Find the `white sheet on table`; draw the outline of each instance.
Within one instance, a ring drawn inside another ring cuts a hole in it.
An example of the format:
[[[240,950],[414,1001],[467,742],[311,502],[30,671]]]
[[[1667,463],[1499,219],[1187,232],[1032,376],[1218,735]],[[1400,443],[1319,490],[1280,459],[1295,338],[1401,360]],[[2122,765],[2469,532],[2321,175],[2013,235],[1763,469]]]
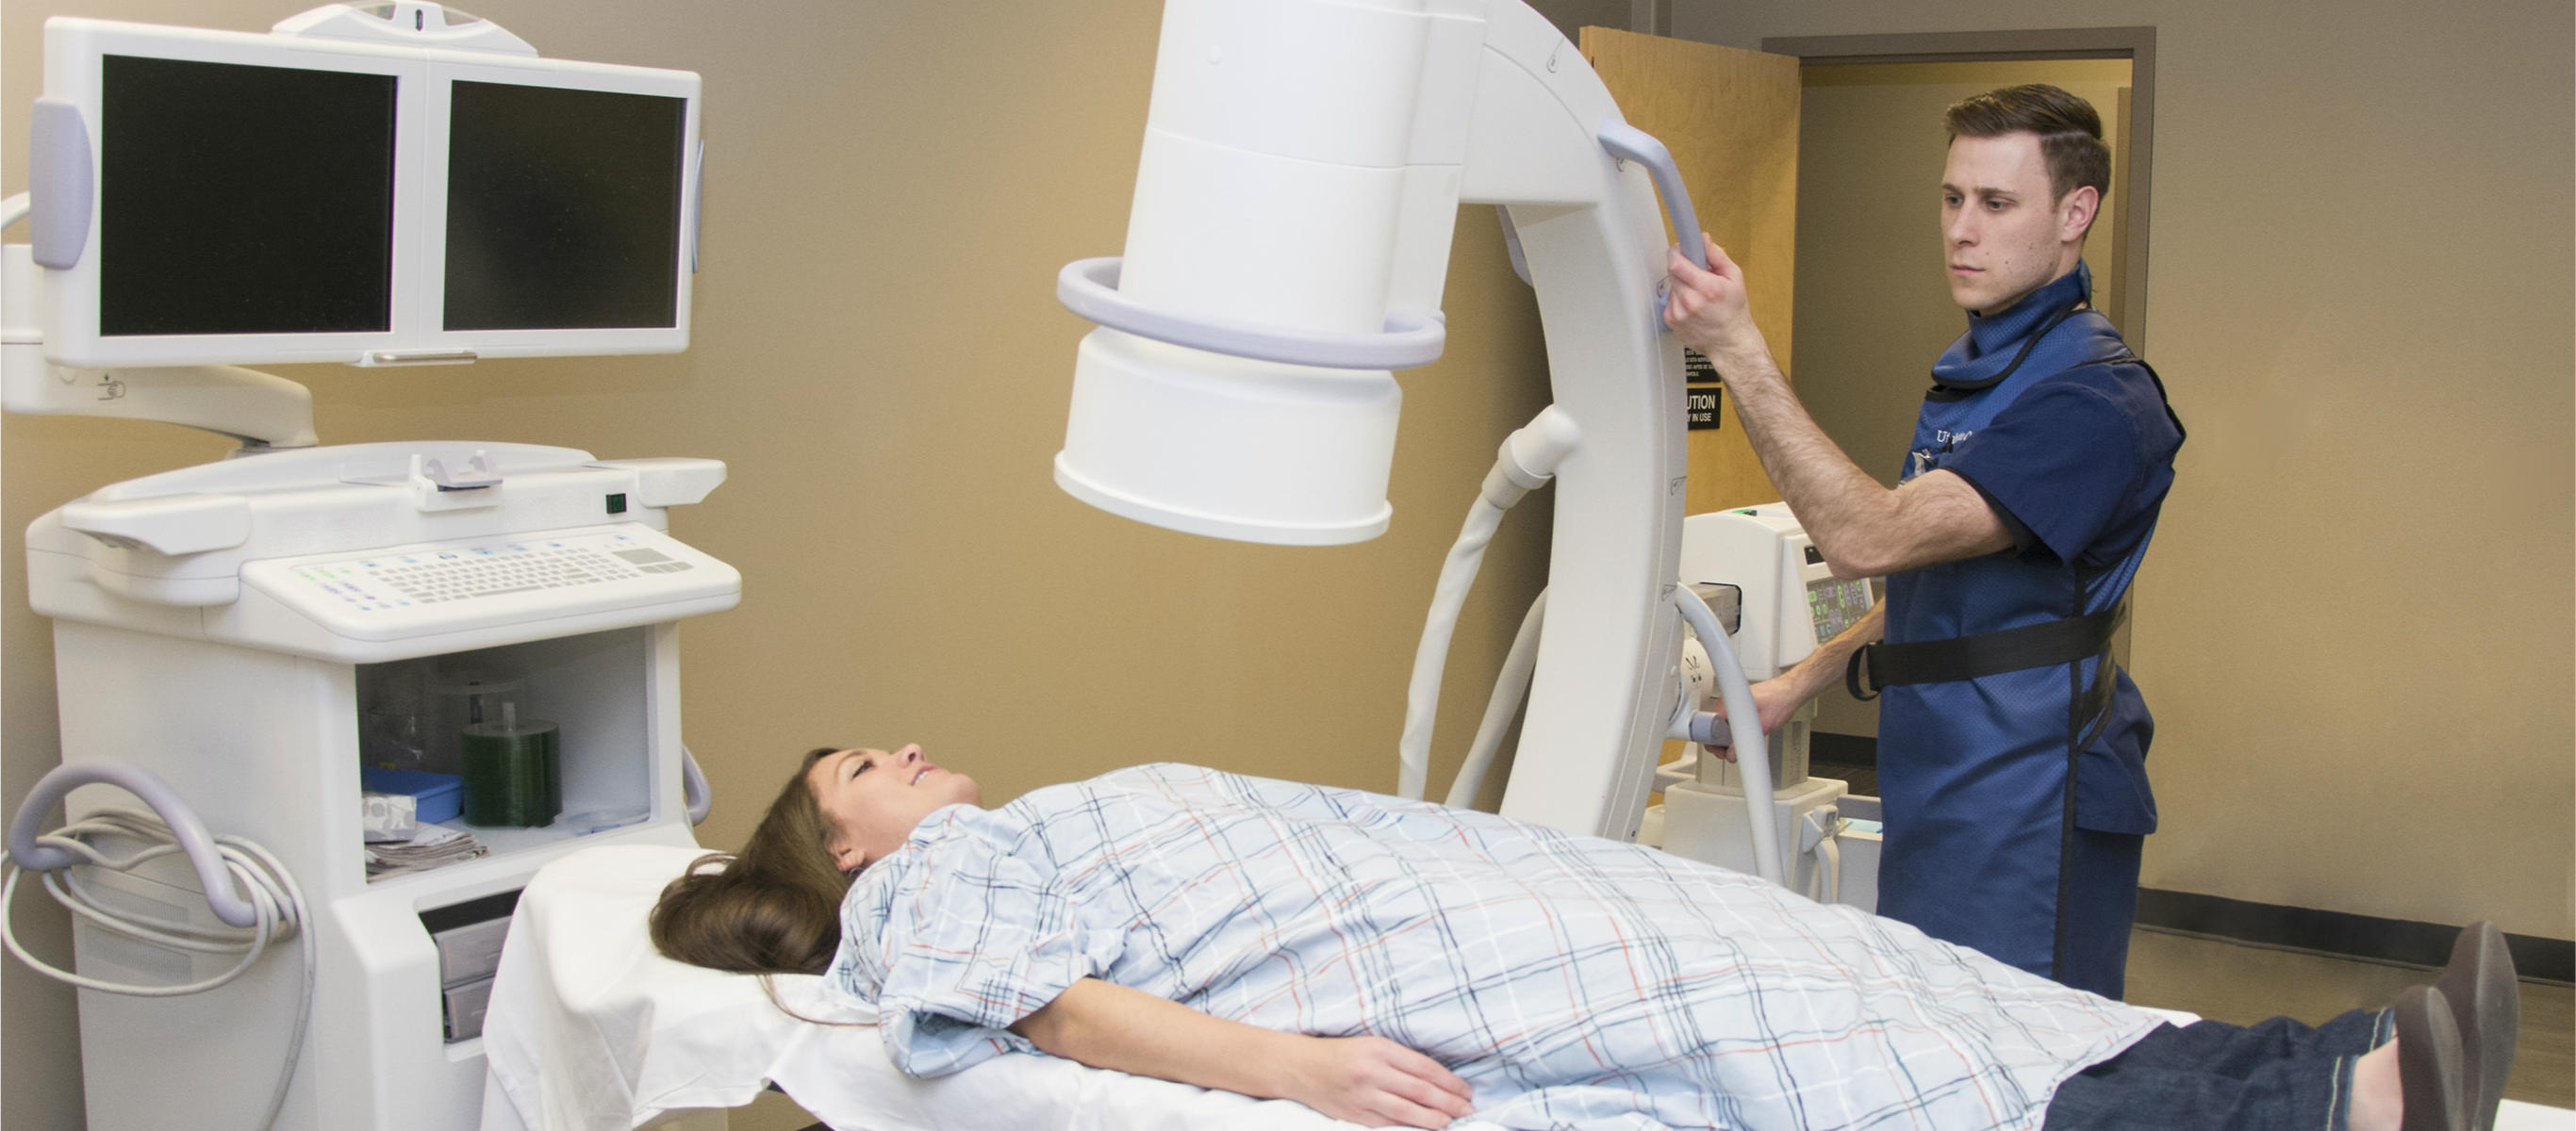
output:
[[[1033,1126],[1171,1131],[1223,1127],[1255,1131],[1351,1131],[1303,1107],[1098,1070],[1054,1058],[1013,1054],[934,1081],[906,1077],[889,1063],[874,1025],[813,1026],[785,1017],[769,1004],[755,979],[672,963],[652,951],[643,926],[654,898],[701,850],[632,844],[578,852],[544,869],[521,898],[484,1033],[491,1080],[483,1110],[483,1131],[625,1131],[669,1110],[741,1106],[772,1081],[818,1119],[845,1131],[1025,1131]],[[779,999],[809,1017],[854,1017],[811,976],[775,978]],[[2507,1100],[2496,1131],[2576,1131],[2576,1112]],[[2149,1009],[2178,1025],[2198,1019],[2191,1014]]]
[[[1025,1131],[1033,1127],[1090,1127],[1161,1131],[1222,1127],[1261,1131],[1352,1131],[1298,1104],[1266,1101],[1097,1069],[1046,1056],[1012,1054],[937,1081],[906,1077],[887,1060],[870,1011],[825,993],[817,976],[780,976],[771,980],[781,1002],[808,1017],[861,1023],[825,1025],[797,1021],[772,1006],[755,977],[706,970],[667,960],[652,949],[644,924],[657,893],[702,850],[625,844],[577,852],[541,870],[522,894],[496,978],[484,1036],[488,1071],[482,1131],[625,1131],[669,1110],[740,1106],[773,1081],[815,1117],[846,1131]]]
[[[665,1110],[740,1106],[758,1095],[787,1047],[812,1028],[769,1005],[755,978],[693,967],[664,958],[651,946],[644,922],[659,891],[704,850],[670,846],[620,845],[579,851],[540,870],[521,895],[496,976],[483,1036],[488,1072],[483,1124],[485,1131],[624,1131]],[[873,1022],[873,1012],[821,995],[818,978],[776,978],[781,999],[808,1017]]]

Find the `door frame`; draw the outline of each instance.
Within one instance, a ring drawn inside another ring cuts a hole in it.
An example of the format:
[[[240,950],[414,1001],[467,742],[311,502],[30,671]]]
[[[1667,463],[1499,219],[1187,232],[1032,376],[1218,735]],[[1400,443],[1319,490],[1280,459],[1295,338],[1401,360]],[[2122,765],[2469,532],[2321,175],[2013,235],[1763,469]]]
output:
[[[2156,28],[2150,26],[2005,31],[1765,37],[1761,51],[1798,57],[1802,66],[1877,63],[1977,62],[2064,59],[2125,59],[2131,62],[2131,88],[2128,122],[2122,132],[2123,202],[2120,209],[2127,235],[2119,250],[2121,285],[2117,309],[2109,311],[2133,353],[2146,355]]]

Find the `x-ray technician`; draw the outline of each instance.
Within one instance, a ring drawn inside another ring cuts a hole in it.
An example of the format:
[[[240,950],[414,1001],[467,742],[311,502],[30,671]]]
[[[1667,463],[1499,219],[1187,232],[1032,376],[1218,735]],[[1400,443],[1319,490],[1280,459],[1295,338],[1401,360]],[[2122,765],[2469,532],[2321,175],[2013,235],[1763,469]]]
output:
[[[1878,743],[1886,832],[1878,911],[2068,985],[2120,997],[2143,840],[2157,820],[2144,768],[2153,724],[2137,687],[2112,661],[2109,646],[2168,489],[2183,432],[2154,373],[2090,304],[2091,278],[2080,252],[2108,184],[2109,156],[2094,107],[2053,85],[1993,90],[1950,107],[1941,212],[1944,264],[1952,297],[1968,314],[1969,328],[1937,359],[1898,487],[1882,488],[1823,434],[1793,395],[1748,311],[1742,270],[1708,240],[1710,272],[1673,253],[1667,322],[1715,363],[1765,470],[1839,576],[1886,576],[1886,597],[1862,622],[1756,692],[1766,730],[1836,681],[1883,690]]]

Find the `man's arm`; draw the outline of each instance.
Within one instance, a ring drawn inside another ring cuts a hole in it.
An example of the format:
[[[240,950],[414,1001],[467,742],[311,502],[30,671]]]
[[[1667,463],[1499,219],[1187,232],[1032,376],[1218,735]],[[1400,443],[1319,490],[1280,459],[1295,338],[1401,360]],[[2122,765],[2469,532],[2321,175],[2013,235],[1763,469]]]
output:
[[[1864,616],[1779,675],[1751,686],[1764,734],[1775,732],[1803,704],[1828,690],[1841,680],[1853,653],[1884,636],[1884,600],[1876,602]],[[1712,750],[1718,757],[1733,762],[1735,753],[1730,749]],[[1714,701],[1716,714],[1726,714],[1722,699]]]
[[[1802,703],[1819,695],[1842,681],[1852,655],[1864,646],[1878,641],[1884,636],[1885,604],[1883,599],[1876,602],[1866,614],[1775,679],[1764,682],[1785,684],[1785,690],[1795,695],[1795,702]]]
[[[1782,376],[1748,310],[1742,271],[1703,233],[1712,269],[1702,272],[1676,249],[1667,258],[1673,281],[1665,317],[1681,341],[1708,354],[1735,400],[1737,413],[1765,470],[1837,577],[1874,576],[1997,552],[2014,546],[2013,535],[1982,494],[1963,478],[1943,470],[1920,475],[1891,491],[1862,471],[1815,425]]]
[[[1372,1126],[1444,1127],[1471,1112],[1468,1084],[1428,1057],[1382,1037],[1320,1038],[1279,1032],[1214,1017],[1155,995],[1086,977],[1010,1028],[1046,1052],[1089,1065],[1258,1097],[1293,1099],[1331,1117]]]

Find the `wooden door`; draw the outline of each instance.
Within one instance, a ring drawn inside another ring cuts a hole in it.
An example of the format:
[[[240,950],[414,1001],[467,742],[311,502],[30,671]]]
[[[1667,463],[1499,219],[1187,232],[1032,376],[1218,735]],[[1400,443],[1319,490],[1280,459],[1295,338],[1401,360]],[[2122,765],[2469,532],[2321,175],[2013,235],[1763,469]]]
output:
[[[1602,78],[1630,123],[1661,140],[1673,155],[1703,227],[1745,269],[1752,312],[1784,374],[1792,372],[1791,345],[1800,83],[1798,58],[1587,26],[1579,32],[1579,49]],[[1731,403],[1722,398],[1717,428],[1689,432],[1686,514],[1773,501],[1779,498],[1750,447]],[[1695,363],[1694,390],[1706,393],[1716,378]]]

